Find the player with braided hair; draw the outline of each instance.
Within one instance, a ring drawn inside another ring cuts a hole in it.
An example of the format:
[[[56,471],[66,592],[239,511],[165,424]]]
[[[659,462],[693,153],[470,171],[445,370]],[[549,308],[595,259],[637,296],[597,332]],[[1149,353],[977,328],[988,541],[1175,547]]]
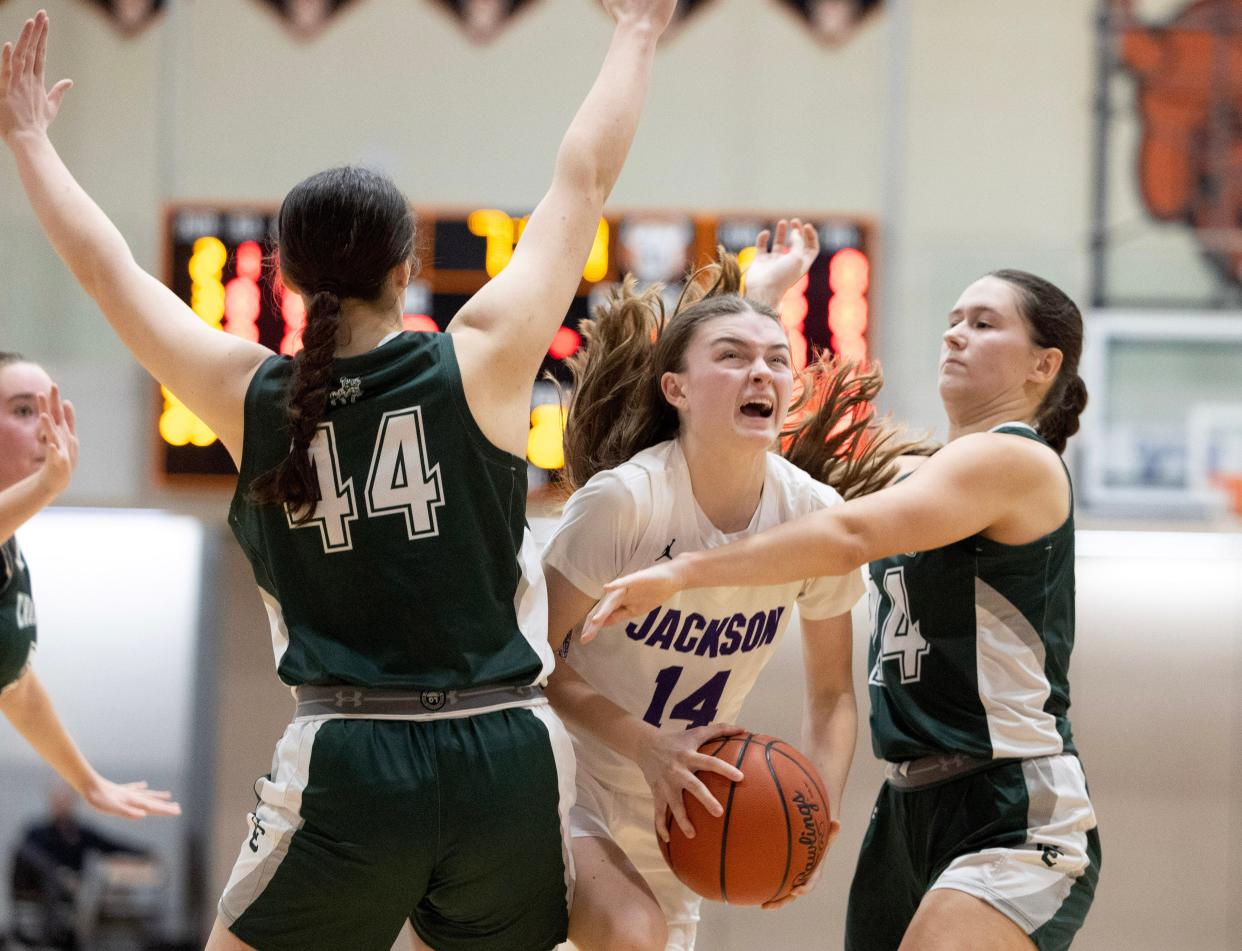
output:
[[[241,471],[229,521],[252,566],[271,622],[278,674],[296,692],[297,714],[279,743],[208,944],[210,951],[255,947],[266,951],[388,951],[406,918],[436,951],[535,951],[554,947],[565,935],[573,873],[566,816],[573,789],[570,740],[541,690],[554,661],[547,639],[545,587],[525,516],[530,399],[536,374],[580,282],[604,206],[634,137],[659,38],[673,14],[674,0],[605,0],[617,27],[598,77],[562,141],[549,190],[532,214],[509,265],[461,308],[445,334],[402,333],[402,302],[413,264],[414,230],[408,204],[390,180],[359,168],[338,168],[312,176],[289,191],[278,214],[278,253],[284,279],[306,304],[305,346],[296,358],[279,357],[256,343],[210,329],[165,287],[138,267],[121,235],[72,178],[46,136],[68,83],[45,90],[46,13],[27,22],[15,47],[5,44],[0,79],[0,134],[13,152],[28,197],[55,248],[141,363],[217,433]]]

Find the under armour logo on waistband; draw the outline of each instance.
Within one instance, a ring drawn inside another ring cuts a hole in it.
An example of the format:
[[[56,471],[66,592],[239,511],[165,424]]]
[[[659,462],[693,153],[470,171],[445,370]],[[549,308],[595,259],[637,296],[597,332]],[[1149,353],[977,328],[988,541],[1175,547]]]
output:
[[[363,694],[361,690],[355,689],[351,691],[337,690],[334,695],[335,697],[335,705],[339,708],[348,704],[355,708],[360,708],[363,704]]]

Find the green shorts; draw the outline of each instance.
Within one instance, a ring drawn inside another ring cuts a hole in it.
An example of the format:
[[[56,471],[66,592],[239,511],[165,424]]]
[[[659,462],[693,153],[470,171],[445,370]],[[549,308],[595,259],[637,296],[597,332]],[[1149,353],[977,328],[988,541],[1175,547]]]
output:
[[[565,939],[572,880],[567,811],[572,802],[574,780],[570,740],[544,699],[532,704],[468,716],[381,719],[322,717],[295,719],[276,749],[271,775],[256,784],[259,801],[218,911],[234,935],[261,951],[388,951],[407,918],[424,941],[440,951],[546,951]]]
[[[891,779],[882,786],[863,844],[850,892],[846,926],[846,951],[896,951],[925,894],[934,888],[952,888],[981,898],[1019,925],[1041,951],[1064,951],[1084,922],[1098,879],[1101,855],[1096,823],[1080,763],[1076,756],[1062,755],[1029,760],[1008,761],[933,785],[904,788]]]

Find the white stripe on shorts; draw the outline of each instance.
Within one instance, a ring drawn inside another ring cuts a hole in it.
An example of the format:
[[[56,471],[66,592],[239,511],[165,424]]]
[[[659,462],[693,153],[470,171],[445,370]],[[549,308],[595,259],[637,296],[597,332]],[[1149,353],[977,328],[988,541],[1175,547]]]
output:
[[[1085,778],[1078,757],[1066,754],[1022,761],[1022,767],[1028,794],[1028,832],[1024,847],[988,849],[962,856],[951,863],[930,888],[953,888],[986,900],[1031,935],[1056,915],[1076,880],[1089,867],[1086,832],[1096,827],[1096,818],[1087,794]]]
[[[567,909],[572,907],[575,877],[571,838],[570,813],[574,805],[576,792],[576,763],[571,739],[561,720],[550,705],[545,703],[530,705],[530,712],[543,723],[548,733],[557,772],[559,799],[558,807],[561,829],[563,862],[565,871]]]
[[[313,744],[325,720],[303,720],[290,723],[275,749],[271,778],[261,778],[255,786],[260,802],[249,818],[250,829],[219,903],[219,915],[230,925],[254,902],[271,881],[288,852],[293,836],[305,823],[301,815],[302,796],[308,781]]]

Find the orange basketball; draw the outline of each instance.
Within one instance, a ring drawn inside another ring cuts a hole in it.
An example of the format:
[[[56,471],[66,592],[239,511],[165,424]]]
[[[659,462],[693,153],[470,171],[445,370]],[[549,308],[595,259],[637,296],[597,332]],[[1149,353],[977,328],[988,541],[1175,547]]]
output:
[[[697,774],[725,809],[721,817],[712,817],[692,794],[683,794],[687,813],[696,835],[687,840],[675,821],[670,821],[670,842],[660,842],[666,861],[682,883],[706,898],[741,905],[755,905],[782,898],[811,877],[826,851],[830,817],[829,805],[824,785],[814,766],[793,746],[770,736],[749,733],[708,741],[698,751],[725,760],[742,771],[744,779],[736,784],[715,773],[702,771]]]

